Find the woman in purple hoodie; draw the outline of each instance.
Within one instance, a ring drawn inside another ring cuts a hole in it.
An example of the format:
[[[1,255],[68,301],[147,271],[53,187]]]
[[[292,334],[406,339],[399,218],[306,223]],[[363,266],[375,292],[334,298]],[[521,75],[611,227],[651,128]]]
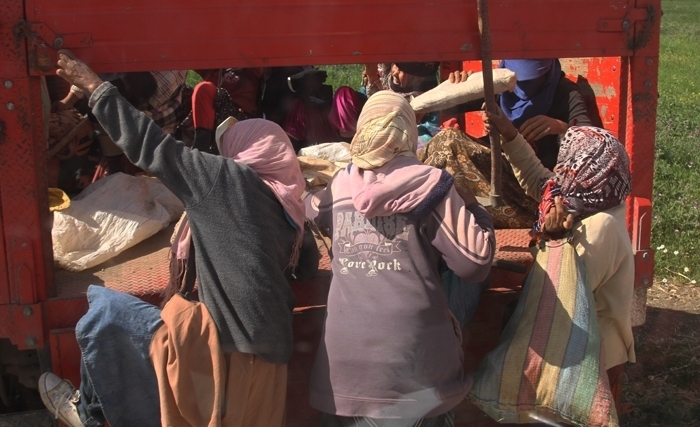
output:
[[[488,275],[495,250],[494,232],[490,216],[469,192],[458,192],[449,173],[423,164],[416,157],[417,131],[414,112],[401,95],[384,90],[372,96],[362,110],[351,146],[352,164],[338,173],[325,189],[307,199],[307,214],[332,237],[333,273],[324,328],[311,379],[311,405],[323,412],[321,426],[419,426],[442,427],[453,426],[452,409],[465,397],[472,384],[471,376],[464,373],[461,328],[449,309],[438,271],[441,258],[459,277],[472,282],[481,281]]]

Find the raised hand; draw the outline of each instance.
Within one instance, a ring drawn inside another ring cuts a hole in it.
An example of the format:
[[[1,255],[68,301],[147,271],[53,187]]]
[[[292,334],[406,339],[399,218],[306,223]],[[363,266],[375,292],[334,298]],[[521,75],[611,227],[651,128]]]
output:
[[[69,50],[58,50],[58,60],[57,64],[59,68],[57,69],[56,74],[87,93],[91,93],[103,82],[84,62],[79,59]]]
[[[505,115],[498,106],[498,114],[491,113],[487,111],[484,112],[484,126],[489,133],[493,125],[500,134],[501,134],[505,142],[511,142],[517,135],[518,131],[509,119]]]
[[[448,78],[451,83],[458,83],[465,82],[472,73],[473,75],[473,71],[469,70],[470,71],[455,71],[451,73],[450,73]]]

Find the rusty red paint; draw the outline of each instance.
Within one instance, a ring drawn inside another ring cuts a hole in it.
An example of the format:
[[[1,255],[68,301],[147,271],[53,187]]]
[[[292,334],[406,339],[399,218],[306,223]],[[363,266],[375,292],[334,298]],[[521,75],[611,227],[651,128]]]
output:
[[[7,255],[7,270],[11,301],[24,304],[30,304],[46,297],[47,284],[45,270],[46,263],[45,242],[50,241],[50,235],[47,226],[49,222],[48,201],[46,193],[47,188],[42,116],[37,105],[41,99],[39,89],[39,78],[33,77],[13,78],[13,84],[11,90],[0,90],[0,109],[4,110],[1,117],[5,124],[5,143],[0,146],[0,201],[3,214],[3,225],[5,244]],[[10,102],[13,106],[12,110],[6,109]]]
[[[13,304],[0,305],[0,338],[7,338],[21,350],[34,349],[43,347],[45,342],[43,308],[41,303],[34,304],[12,305]]]
[[[27,4],[27,21],[36,24],[44,23],[56,35],[90,34],[93,43],[91,48],[75,48],[76,52],[98,71],[119,71],[288,65],[420,60],[454,61],[480,58],[476,2],[408,2],[397,0],[384,0],[372,3],[373,13],[367,14],[367,1],[323,2],[309,0],[291,3],[281,3],[275,0],[230,2],[219,0],[196,4],[183,0],[172,0],[166,9],[155,4],[129,0],[90,6],[76,0],[29,0]],[[594,0],[586,2],[556,2],[513,0],[492,0],[489,5],[493,12],[491,21],[493,57],[550,56],[556,57],[621,56],[630,54],[626,32],[602,32],[597,29],[598,19],[622,20],[628,13],[628,1]],[[185,39],[173,28],[188,28]]]

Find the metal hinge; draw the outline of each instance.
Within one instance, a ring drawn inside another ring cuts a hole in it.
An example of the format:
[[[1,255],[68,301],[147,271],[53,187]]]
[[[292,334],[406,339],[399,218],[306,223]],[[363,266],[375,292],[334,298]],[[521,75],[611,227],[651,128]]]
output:
[[[636,50],[644,46],[650,41],[651,37],[650,32],[653,24],[656,18],[656,11],[652,5],[648,5],[646,8],[631,8],[625,17],[621,19],[599,19],[597,23],[597,31],[602,32],[623,32],[627,33],[627,47],[631,50]],[[644,21],[643,29],[635,34],[635,23],[639,21]]]
[[[91,47],[93,43],[91,33],[63,34],[61,35],[57,34],[42,22],[30,22],[23,20],[19,20],[15,25],[13,29],[16,42],[22,37],[26,37],[33,45],[57,49],[67,48],[65,49]]]

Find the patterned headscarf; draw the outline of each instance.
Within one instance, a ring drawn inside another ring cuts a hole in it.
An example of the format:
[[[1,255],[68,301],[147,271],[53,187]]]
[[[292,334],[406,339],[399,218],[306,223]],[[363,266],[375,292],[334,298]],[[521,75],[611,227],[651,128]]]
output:
[[[603,129],[586,126],[574,126],[569,128],[562,140],[555,171],[556,176],[542,183],[543,192],[538,219],[532,228],[536,233],[540,232],[546,214],[553,205],[555,196],[561,195],[565,206],[577,213],[577,221],[622,204],[631,191],[631,176],[629,166],[629,159],[624,147],[611,133]]]
[[[399,94],[389,91],[380,91],[369,98],[359,117],[357,125],[358,130],[351,143],[352,163],[363,169],[374,169],[382,166],[397,156],[410,156],[415,157],[418,134],[415,113],[408,102]]]
[[[354,207],[367,218],[412,212],[418,215],[416,211],[424,200],[432,194],[440,194],[441,198],[452,186],[453,179],[448,173],[420,162],[416,157],[417,129],[414,112],[409,103],[399,94],[389,91],[380,91],[369,98],[359,117],[358,130],[351,144],[352,163],[349,165],[350,187]]]

